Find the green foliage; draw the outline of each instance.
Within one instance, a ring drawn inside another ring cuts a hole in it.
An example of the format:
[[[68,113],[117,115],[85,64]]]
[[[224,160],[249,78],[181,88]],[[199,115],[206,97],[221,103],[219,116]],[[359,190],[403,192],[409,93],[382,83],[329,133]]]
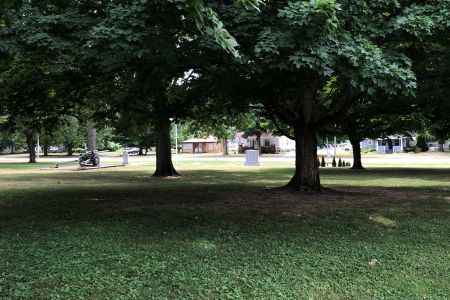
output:
[[[333,157],[332,163],[332,167],[336,167],[337,166],[336,163],[335,157]]]
[[[320,165],[321,167],[325,167],[326,165],[325,159],[323,155],[321,159],[321,164]]]
[[[429,150],[429,146],[428,146],[426,138],[422,135],[418,135],[417,138],[417,142],[416,146],[423,152],[427,152]]]
[[[53,135],[53,139],[56,144],[70,145],[74,147],[78,147],[82,145],[85,141],[86,129],[84,125],[82,126],[77,118],[70,116],[61,116],[58,125],[54,128]]]
[[[338,162],[337,167],[342,167],[343,165],[341,158],[339,158]]]
[[[109,127],[105,127],[97,131],[96,139],[97,148],[98,150],[102,150],[115,151],[121,148],[122,146],[118,143],[114,142],[115,138],[114,132],[113,128]]]
[[[376,148],[372,147],[367,147],[369,148],[362,149],[361,152],[364,153],[369,153],[376,152]]]

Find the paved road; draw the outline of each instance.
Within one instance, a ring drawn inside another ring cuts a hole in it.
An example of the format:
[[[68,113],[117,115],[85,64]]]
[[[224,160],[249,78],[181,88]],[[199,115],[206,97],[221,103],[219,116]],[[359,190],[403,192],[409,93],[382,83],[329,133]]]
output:
[[[363,164],[370,165],[408,165],[412,167],[416,165],[433,165],[446,167],[450,167],[450,153],[442,153],[410,154],[400,153],[402,154],[380,155],[376,155],[364,156],[362,160]],[[240,162],[244,163],[245,159],[244,155],[217,156],[206,154],[185,154],[181,155],[173,155],[173,160],[184,161],[209,161],[232,162]],[[260,159],[261,163],[268,162],[281,162],[286,163],[290,162],[295,163],[295,152],[290,152],[283,155],[273,155],[267,156],[263,155]],[[44,162],[61,163],[65,163],[73,161],[77,161],[78,157],[57,156],[41,157],[39,161]],[[15,162],[28,162],[28,157],[24,155],[11,156],[9,155],[0,155],[0,163]],[[130,164],[139,164],[154,161],[155,157],[153,154],[148,156],[130,156]],[[114,163],[119,164],[123,161],[121,156],[100,155],[102,162]],[[350,153],[338,153],[339,158],[341,154],[346,161],[351,161]]]

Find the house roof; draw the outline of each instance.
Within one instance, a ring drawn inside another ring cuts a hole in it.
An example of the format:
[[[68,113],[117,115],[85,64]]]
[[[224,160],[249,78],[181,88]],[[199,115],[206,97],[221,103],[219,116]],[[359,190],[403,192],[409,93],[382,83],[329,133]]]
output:
[[[276,137],[269,132],[262,132],[261,134],[261,138],[266,139],[274,138]],[[248,136],[248,138],[252,139],[256,139],[256,135],[251,135],[253,136]]]
[[[181,142],[183,143],[216,143],[217,141],[213,139],[209,138],[207,139],[194,138],[190,139],[187,140]]]
[[[245,132],[243,131],[238,131],[240,132],[236,132],[235,135],[236,138],[243,138],[245,134]]]

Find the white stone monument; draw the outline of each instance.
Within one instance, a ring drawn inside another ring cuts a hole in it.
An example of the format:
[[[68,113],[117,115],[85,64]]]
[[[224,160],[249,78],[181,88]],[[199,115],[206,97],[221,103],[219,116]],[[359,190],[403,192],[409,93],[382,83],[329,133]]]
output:
[[[245,159],[246,157],[245,164],[247,166],[259,166],[259,151],[257,150],[246,150],[245,153]]]
[[[129,163],[129,155],[128,151],[124,150],[123,151],[123,165],[128,165]]]

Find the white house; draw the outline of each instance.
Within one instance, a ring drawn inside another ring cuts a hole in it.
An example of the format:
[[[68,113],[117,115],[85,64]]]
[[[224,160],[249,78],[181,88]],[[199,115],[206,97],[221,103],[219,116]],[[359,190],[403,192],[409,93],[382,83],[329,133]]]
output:
[[[438,151],[439,147],[439,142],[437,141],[433,141],[435,142],[429,142],[428,144],[430,152],[431,151]],[[450,150],[450,141],[446,140],[447,141],[444,141],[443,147],[444,151],[446,151]]]
[[[413,137],[409,137],[397,135],[393,135],[386,138],[370,139],[365,139],[360,143],[361,149],[374,148],[376,149],[376,152],[390,154],[399,152],[403,152],[405,147],[407,147],[409,142],[416,139]]]
[[[270,133],[261,133],[261,147],[267,146],[265,147],[274,145],[278,151],[285,152],[295,150],[295,141],[290,139],[285,136],[275,136]],[[244,147],[257,148],[257,137],[255,136],[244,137],[245,133],[243,132],[237,132],[234,139],[229,143],[229,149],[235,149],[240,147]]]

